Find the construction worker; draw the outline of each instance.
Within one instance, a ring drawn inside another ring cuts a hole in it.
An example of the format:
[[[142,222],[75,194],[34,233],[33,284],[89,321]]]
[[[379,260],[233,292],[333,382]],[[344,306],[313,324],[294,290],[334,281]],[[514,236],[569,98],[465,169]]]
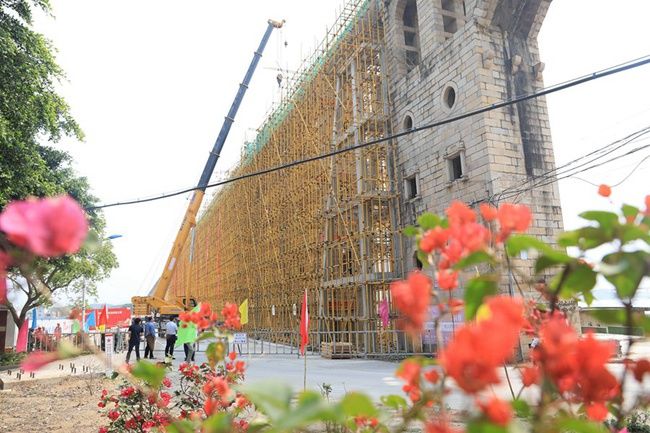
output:
[[[154,359],[153,351],[155,346],[156,336],[156,329],[151,316],[147,316],[145,319],[144,334],[145,340],[145,344],[144,358]]]
[[[139,362],[140,359],[140,353],[139,349],[140,341],[140,336],[144,330],[140,324],[142,319],[138,318],[135,318],[132,324],[129,328],[129,340],[128,349],[126,357],[126,363],[129,363],[130,356],[133,349],[135,348],[136,358]]]
[[[165,356],[169,356],[172,359],[174,359],[173,355],[175,342],[176,342],[178,329],[177,325],[173,319],[168,321],[165,327],[166,335],[166,339]]]

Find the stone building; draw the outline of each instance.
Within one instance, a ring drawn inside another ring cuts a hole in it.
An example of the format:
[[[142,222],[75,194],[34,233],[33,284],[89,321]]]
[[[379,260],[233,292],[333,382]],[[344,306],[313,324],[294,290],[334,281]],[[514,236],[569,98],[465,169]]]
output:
[[[394,125],[407,129],[462,114],[541,89],[543,64],[539,57],[536,38],[550,1],[414,0],[392,0],[386,3],[389,24],[386,34],[389,62]],[[543,176],[555,167],[547,110],[544,98],[537,98],[397,139],[399,175],[402,180],[401,214],[404,223],[412,224],[423,211],[441,213],[453,199],[471,203],[486,202],[494,204],[509,201],[527,204],[534,212],[532,234],[550,242],[563,227],[557,182],[527,191],[530,178]],[[405,266],[413,267],[415,246],[408,244]]]
[[[456,116],[541,89],[543,65],[539,58],[536,39],[550,0],[355,0],[347,4],[326,38],[285,89],[281,102],[258,130],[258,137],[247,145],[233,175],[242,176],[337,150],[337,155],[239,181],[221,189],[196,225],[192,238],[183,248],[172,275],[169,297],[183,296],[188,285],[193,297],[221,307],[222,303],[248,300],[250,321],[247,331],[260,337],[294,344],[301,302],[307,290],[316,347],[321,343],[344,342],[361,355],[403,354],[430,350],[431,335],[414,344],[398,330],[398,315],[390,298],[390,282],[403,278],[417,265],[415,244],[401,233],[423,211],[441,213],[455,199],[472,204],[514,202],[529,205],[533,211],[532,234],[550,242],[563,227],[557,185],[549,175],[555,167],[545,99],[538,98],[473,115],[451,123],[386,140],[391,135]],[[530,275],[532,260],[524,255],[513,263]],[[390,309],[388,326],[380,321],[380,308]],[[347,147],[378,141],[371,146],[344,152]],[[545,180],[540,187],[531,188],[531,179]],[[504,284],[504,290],[512,289],[512,281]]]

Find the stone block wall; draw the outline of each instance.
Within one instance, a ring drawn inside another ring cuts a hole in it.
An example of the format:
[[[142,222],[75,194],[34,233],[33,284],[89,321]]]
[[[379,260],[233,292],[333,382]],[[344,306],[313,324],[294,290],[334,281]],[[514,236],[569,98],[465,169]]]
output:
[[[386,50],[393,121],[396,131],[436,122],[541,89],[543,65],[540,61],[536,38],[550,0],[390,0],[385,2]],[[557,184],[552,182],[555,165],[545,98],[538,98],[402,137],[397,143],[398,182],[402,189],[401,212],[403,225],[413,224],[418,215],[426,211],[441,213],[454,199],[475,204],[482,201],[524,203],[532,208],[534,220],[530,233],[551,242],[562,228],[562,217]],[[414,2],[417,12],[417,39],[420,63],[415,66],[407,64],[403,51],[414,47],[407,41],[404,24],[406,10],[412,12]],[[404,255],[404,270],[413,269],[416,264],[414,257],[416,246],[407,240]],[[514,262],[530,274],[532,261],[525,257]],[[458,173],[453,160],[459,155],[462,174],[457,180]],[[534,180],[542,185],[531,189]],[[412,193],[414,178],[417,194]]]

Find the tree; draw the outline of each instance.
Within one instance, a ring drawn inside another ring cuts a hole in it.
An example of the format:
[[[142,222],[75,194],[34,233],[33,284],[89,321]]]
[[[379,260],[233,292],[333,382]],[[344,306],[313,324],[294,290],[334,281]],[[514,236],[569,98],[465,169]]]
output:
[[[40,143],[44,140],[56,143],[63,135],[83,139],[83,133],[71,115],[67,104],[61,96],[56,93],[54,85],[65,76],[55,61],[51,44],[41,35],[32,30],[32,9],[36,7],[49,14],[50,10],[49,0],[0,0],[0,149],[0,209],[10,200],[33,196],[45,196],[60,192],[57,181],[56,169],[70,160],[70,156],[66,153]]]
[[[31,196],[41,197],[67,193],[87,209],[99,201],[91,194],[87,178],[76,175],[70,166],[71,158],[68,153],[42,143],[47,142],[55,143],[65,136],[83,140],[83,133],[71,114],[66,102],[55,90],[55,84],[65,76],[56,62],[51,44],[41,35],[32,30],[32,13],[35,8],[47,13],[51,12],[49,0],[0,0],[0,150],[0,210],[10,201]],[[25,305],[19,310],[10,301],[7,305],[18,327],[23,323],[30,309],[51,302],[36,286],[43,284],[52,295],[63,294],[75,296],[84,285],[90,295],[95,294],[95,283],[108,276],[111,270],[118,265],[109,242],[100,242],[104,235],[105,222],[101,212],[89,209],[90,240],[77,254],[53,259],[40,259],[26,272],[14,267],[9,270],[9,277],[15,289],[20,290],[28,297]]]

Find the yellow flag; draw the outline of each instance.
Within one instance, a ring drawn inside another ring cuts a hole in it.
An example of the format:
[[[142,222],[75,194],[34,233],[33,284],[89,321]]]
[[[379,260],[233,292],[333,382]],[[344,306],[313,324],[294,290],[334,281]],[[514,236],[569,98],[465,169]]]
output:
[[[241,304],[239,307],[240,319],[240,323],[243,325],[248,323],[248,299],[245,299]]]

